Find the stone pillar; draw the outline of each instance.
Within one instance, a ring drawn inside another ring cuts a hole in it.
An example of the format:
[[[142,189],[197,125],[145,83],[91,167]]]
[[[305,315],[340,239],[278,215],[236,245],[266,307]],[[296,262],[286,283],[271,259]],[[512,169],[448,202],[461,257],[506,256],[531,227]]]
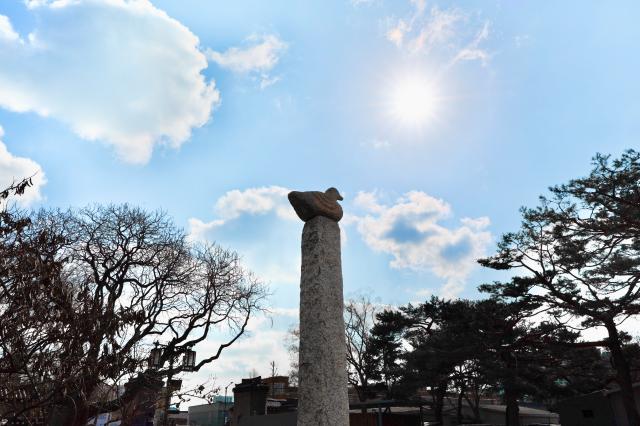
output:
[[[346,359],[347,347],[345,342],[342,285],[342,263],[340,257],[340,228],[336,222],[323,216],[317,216],[305,223],[302,233],[302,273],[300,281],[300,347],[298,401],[298,426],[349,426],[349,398],[347,392],[347,372]]]
[[[343,211],[337,201],[344,199],[336,188],[330,188],[323,192],[316,191],[304,192],[292,191],[288,197],[296,213],[305,223],[302,235],[302,257],[300,295],[300,332],[298,406],[297,426],[349,426],[346,360],[346,345],[343,312],[343,290],[341,262],[340,230],[337,222],[343,217]]]
[[[346,349],[343,312],[343,288],[341,264],[340,230],[337,222],[324,216],[317,216],[305,223],[302,236],[302,260],[300,294],[300,332],[298,426],[349,426],[346,360]]]

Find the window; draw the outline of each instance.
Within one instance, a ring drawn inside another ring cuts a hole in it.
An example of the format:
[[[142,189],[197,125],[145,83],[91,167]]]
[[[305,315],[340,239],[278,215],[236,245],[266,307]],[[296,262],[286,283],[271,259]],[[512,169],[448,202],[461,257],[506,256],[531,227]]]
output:
[[[583,419],[584,418],[592,418],[594,417],[594,413],[593,410],[582,410]]]

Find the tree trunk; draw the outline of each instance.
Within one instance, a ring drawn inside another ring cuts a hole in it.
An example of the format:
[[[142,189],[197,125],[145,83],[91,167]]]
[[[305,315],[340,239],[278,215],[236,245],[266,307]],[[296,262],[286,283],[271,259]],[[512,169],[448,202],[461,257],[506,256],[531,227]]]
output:
[[[519,417],[518,396],[513,386],[507,385],[505,388],[505,399],[506,407],[505,418],[506,426],[520,426]]]
[[[472,406],[473,411],[474,415],[474,422],[478,422],[477,423],[481,422],[480,413],[480,394],[479,387],[476,382],[474,390],[474,403]]]
[[[622,400],[629,426],[640,426],[640,417],[637,407],[635,403],[633,387],[629,365],[622,351],[622,346],[616,325],[613,321],[605,323],[609,337],[609,347],[613,361],[614,367],[616,371],[616,379],[620,387]]]
[[[472,421],[477,422],[481,422],[481,418],[479,404],[479,400],[478,403],[472,407],[473,410],[474,420]]]
[[[71,424],[74,426],[86,426],[88,419],[88,407],[86,402],[83,398],[81,401],[76,401],[76,409],[74,419],[75,421]]]
[[[471,397],[465,391],[465,398],[469,406],[472,410],[473,414],[473,423],[481,423],[480,416],[480,409],[479,411],[480,397],[479,387],[476,381],[474,380]]]
[[[462,412],[462,405],[464,393],[465,390],[463,385],[461,388],[458,395],[457,408],[457,420],[458,424],[462,424],[463,417]]]
[[[358,399],[362,404],[366,403],[366,390],[360,385],[354,384],[354,387],[356,391],[358,398]],[[367,407],[363,406],[362,408],[361,406],[361,415],[366,416],[367,411]]]
[[[441,424],[443,423],[443,403],[446,393],[447,385],[447,381],[439,383],[441,384],[436,388],[434,398],[434,413],[436,421]]]
[[[85,426],[88,419],[88,408],[85,400],[80,397],[72,398],[70,397],[66,399],[64,404],[51,411],[50,417],[47,423],[50,426]]]

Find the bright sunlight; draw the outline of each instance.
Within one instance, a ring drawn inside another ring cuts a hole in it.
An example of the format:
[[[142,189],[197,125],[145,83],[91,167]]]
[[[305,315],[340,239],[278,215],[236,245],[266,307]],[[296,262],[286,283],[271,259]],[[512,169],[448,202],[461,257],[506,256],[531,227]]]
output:
[[[435,116],[438,105],[438,96],[432,84],[425,79],[417,76],[412,76],[396,82],[395,86],[391,88],[390,111],[393,118],[404,125],[411,126],[421,126],[432,120]]]

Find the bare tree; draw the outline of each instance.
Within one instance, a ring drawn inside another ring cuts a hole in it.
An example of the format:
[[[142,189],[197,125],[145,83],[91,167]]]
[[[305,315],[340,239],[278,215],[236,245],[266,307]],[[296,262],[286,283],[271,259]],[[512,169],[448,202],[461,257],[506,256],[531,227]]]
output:
[[[32,175],[31,177],[25,178],[17,182],[13,182],[8,186],[0,191],[0,205],[12,196],[19,196],[23,195],[27,188],[33,186],[32,178],[36,175]]]
[[[377,356],[371,349],[372,336],[371,331],[375,323],[377,309],[367,296],[362,296],[355,300],[350,300],[345,303],[345,331],[347,346],[348,381],[356,389],[360,402],[366,401],[370,383],[372,379],[379,377],[377,366],[378,364]],[[365,407],[362,412],[367,412]]]
[[[3,257],[3,264],[13,262],[17,266],[0,270],[3,287],[0,302],[2,348],[0,354],[0,383],[16,383],[35,392],[27,404],[46,403],[50,408],[50,416],[65,424],[84,425],[88,417],[103,408],[93,404],[93,395],[102,384],[114,383],[140,374],[154,379],[181,374],[186,368],[178,360],[214,332],[222,332],[227,338],[214,352],[206,354],[187,370],[196,371],[216,359],[244,333],[249,317],[258,310],[265,295],[265,287],[240,265],[237,254],[213,245],[196,246],[161,212],[151,213],[124,205],[88,208],[78,211],[43,211],[31,218],[21,217],[25,222],[18,236],[5,235],[2,250],[10,250],[8,259]],[[150,369],[147,360],[153,340],[161,341],[164,349],[157,360],[158,368]],[[3,414],[17,416],[26,410],[22,403]],[[11,315],[12,324],[10,328],[3,319]],[[20,264],[28,261],[38,268]]]
[[[288,331],[285,342],[289,356],[290,360],[289,379],[289,383],[293,386],[298,386],[299,358],[299,345],[300,335],[299,326],[291,326]]]
[[[376,316],[378,309],[367,297],[363,296],[357,299],[345,301],[345,337],[347,346],[346,351],[349,383],[356,389],[360,401],[364,402],[371,380],[379,378],[379,354],[376,354],[371,345],[373,337],[371,331],[375,323]],[[289,329],[285,343],[290,356],[290,368],[289,375],[290,383],[298,384],[299,339],[300,341],[299,327],[294,326]]]
[[[62,275],[63,263],[56,255],[64,243],[64,238],[54,230],[33,228],[31,219],[13,208],[8,210],[5,205],[0,213],[0,402],[0,419],[17,417],[29,411],[31,417],[43,415],[42,407],[52,401],[55,395],[61,393],[67,384],[76,379],[71,373],[63,374],[54,354],[61,353],[64,347],[65,313],[70,307],[70,301]],[[21,195],[31,183],[31,179],[24,179],[0,192],[0,202],[6,201],[10,196]],[[68,361],[72,363],[73,359],[69,356]]]

